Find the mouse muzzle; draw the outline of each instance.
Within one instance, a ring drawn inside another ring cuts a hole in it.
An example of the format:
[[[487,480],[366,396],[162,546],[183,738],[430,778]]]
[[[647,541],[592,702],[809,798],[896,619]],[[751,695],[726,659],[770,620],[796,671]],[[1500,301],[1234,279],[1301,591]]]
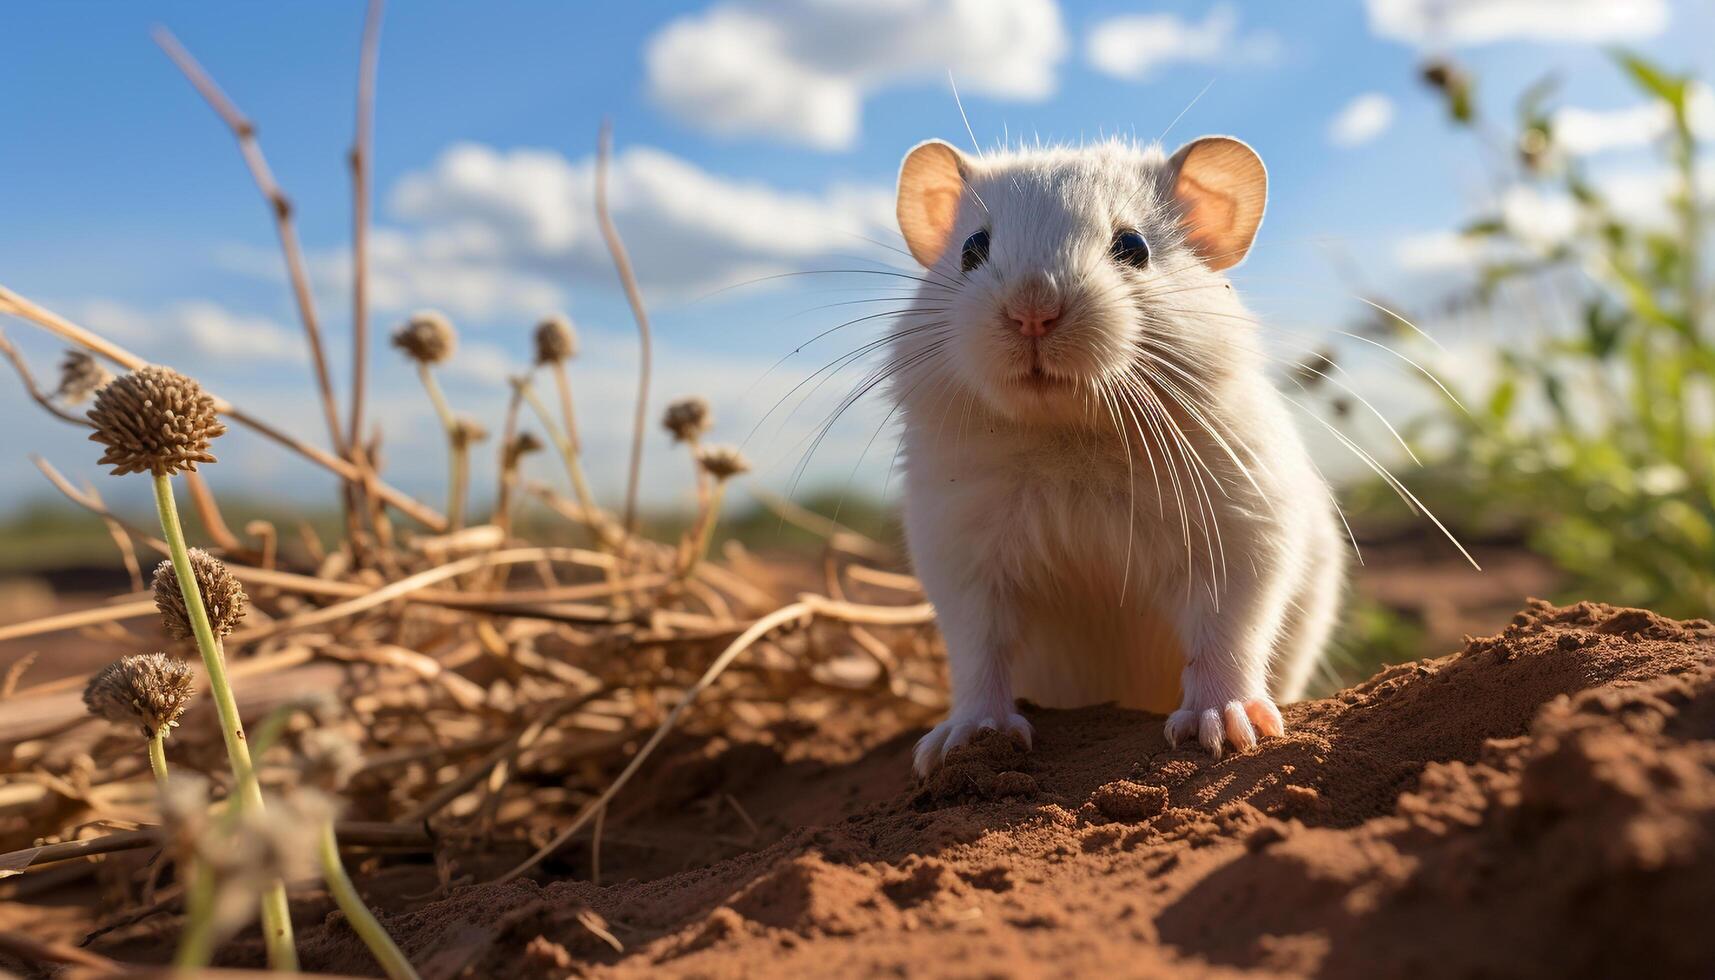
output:
[[[1015,285],[1002,305],[1003,315],[1014,325],[1022,336],[1033,339],[1045,337],[1059,325],[1062,311],[1061,291],[1053,276],[1046,272],[1037,272],[1028,275]]]

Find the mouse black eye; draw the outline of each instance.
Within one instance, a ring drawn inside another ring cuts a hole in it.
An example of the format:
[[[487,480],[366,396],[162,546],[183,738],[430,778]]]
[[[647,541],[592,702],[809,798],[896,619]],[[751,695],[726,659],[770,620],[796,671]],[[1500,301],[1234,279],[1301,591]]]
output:
[[[1135,230],[1125,229],[1116,233],[1110,248],[1111,255],[1116,261],[1139,268],[1146,266],[1149,258],[1149,247],[1143,236]]]
[[[961,268],[963,273],[968,273],[985,262],[989,256],[990,236],[986,230],[980,230],[968,238],[963,245],[961,255]]]

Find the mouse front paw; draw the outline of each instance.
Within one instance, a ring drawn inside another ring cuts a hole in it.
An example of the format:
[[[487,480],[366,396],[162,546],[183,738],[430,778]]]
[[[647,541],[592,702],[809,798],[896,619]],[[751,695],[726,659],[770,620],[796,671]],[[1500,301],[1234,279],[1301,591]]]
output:
[[[1169,716],[1165,726],[1165,734],[1170,745],[1176,747],[1182,742],[1194,739],[1216,759],[1221,757],[1225,745],[1230,742],[1237,751],[1244,752],[1256,747],[1258,735],[1277,736],[1284,734],[1284,724],[1278,709],[1269,697],[1259,696],[1246,699],[1230,700],[1210,705],[1193,705],[1188,702]]]
[[[980,731],[991,730],[1020,737],[1026,749],[1030,748],[1033,735],[1032,726],[1023,716],[1009,706],[995,710],[970,713],[958,713],[937,725],[918,741],[914,750],[914,770],[919,777],[926,777],[940,765],[949,751],[967,743]]]

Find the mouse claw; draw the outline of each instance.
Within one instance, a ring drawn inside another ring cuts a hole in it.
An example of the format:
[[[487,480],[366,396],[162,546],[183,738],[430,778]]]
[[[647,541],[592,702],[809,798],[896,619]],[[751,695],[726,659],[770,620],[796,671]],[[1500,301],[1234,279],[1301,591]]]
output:
[[[1171,714],[1166,721],[1165,734],[1170,746],[1176,748],[1182,743],[1194,740],[1216,760],[1220,759],[1228,743],[1239,752],[1248,752],[1256,747],[1260,736],[1279,736],[1284,734],[1284,723],[1277,708],[1268,697],[1232,700],[1213,706],[1199,708],[1183,707]]]
[[[980,731],[993,730],[1020,738],[1027,750],[1032,746],[1033,728],[1022,715],[1010,709],[950,717],[936,726],[918,741],[913,752],[913,768],[918,776],[925,778],[941,764],[949,752],[967,743]]]

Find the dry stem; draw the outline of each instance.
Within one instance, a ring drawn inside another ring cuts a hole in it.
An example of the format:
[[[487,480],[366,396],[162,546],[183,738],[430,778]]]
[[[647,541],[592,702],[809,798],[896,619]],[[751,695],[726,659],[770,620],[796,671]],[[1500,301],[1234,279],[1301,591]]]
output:
[[[354,140],[350,156],[353,187],[353,239],[352,327],[353,335],[352,388],[347,446],[360,446],[364,414],[368,349],[368,293],[367,286],[370,203],[370,162],[372,157],[375,78],[383,0],[369,0],[361,45]]]
[[[652,337],[647,312],[626,250],[610,214],[608,199],[608,178],[612,144],[611,124],[604,122],[599,136],[595,200],[598,220],[636,322],[640,338],[640,358],[639,379],[623,526],[628,536],[635,536],[637,529],[637,500],[652,362]]]
[[[87,420],[61,408],[39,389],[27,364],[20,354],[2,332],[0,332],[0,353],[4,353],[20,377],[28,395],[49,413],[69,423],[87,428],[91,425]]]
[[[344,454],[344,443],[306,266],[292,217],[292,205],[272,175],[255,134],[256,128],[200,65],[167,29],[157,26],[152,33],[157,43],[233,133],[253,180],[267,203],[274,218],[294,296],[302,319],[334,451],[338,454]]]
[[[0,286],[0,312],[23,318],[68,341],[109,359],[127,370],[135,370],[149,363],[135,354],[33,302],[4,286]],[[347,480],[360,480],[364,477],[352,463],[296,438],[243,411],[212,392],[206,392],[214,399],[217,411],[228,418],[299,454]],[[446,519],[428,506],[376,479],[373,486],[382,499],[431,529],[446,531]]]

